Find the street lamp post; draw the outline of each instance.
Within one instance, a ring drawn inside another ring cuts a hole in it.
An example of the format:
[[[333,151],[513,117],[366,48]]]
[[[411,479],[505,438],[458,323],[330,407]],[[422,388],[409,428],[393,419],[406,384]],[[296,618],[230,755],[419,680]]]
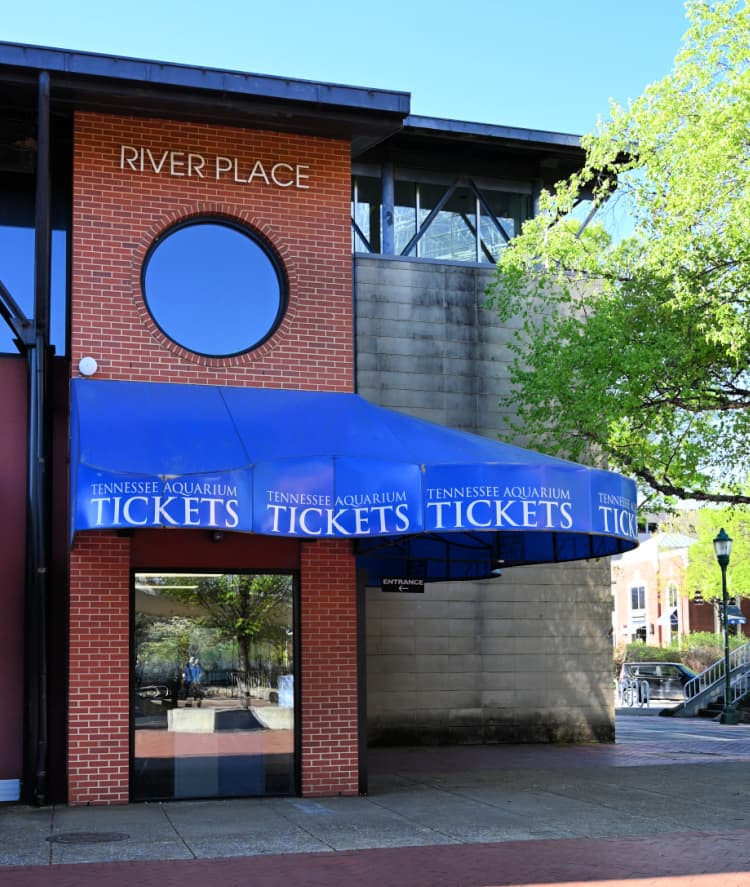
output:
[[[722,528],[713,541],[716,556],[722,572],[722,596],[723,612],[724,646],[725,688],[724,708],[720,721],[724,724],[737,725],[738,719],[731,697],[731,682],[728,623],[728,597],[726,579],[726,571],[729,563],[732,544],[732,540]]]

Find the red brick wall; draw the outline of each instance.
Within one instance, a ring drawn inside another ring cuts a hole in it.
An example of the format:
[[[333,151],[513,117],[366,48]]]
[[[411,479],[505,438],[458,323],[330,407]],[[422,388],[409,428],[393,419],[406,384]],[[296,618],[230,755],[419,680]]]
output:
[[[75,125],[72,356],[74,368],[82,355],[91,355],[99,362],[98,378],[349,391],[353,388],[352,310],[350,207],[350,146],[343,141],[163,121],[78,114]],[[199,357],[171,344],[151,321],[140,294],[141,262],[156,235],[179,220],[206,213],[225,215],[259,230],[274,244],[286,267],[290,285],[289,308],[278,332],[253,353],[225,360]],[[248,185],[225,179],[182,177],[120,169],[120,145],[147,146],[157,158],[166,150],[190,151],[208,157],[219,155],[237,158],[248,168],[259,158],[268,167],[276,160],[309,165],[306,190],[268,186],[258,182]]]
[[[114,804],[128,802],[129,754],[129,683],[130,549],[129,540],[109,533],[85,533],[78,536],[73,554],[70,581],[70,662],[68,772],[69,804]]]
[[[166,121],[80,113],[75,122],[71,356],[74,372],[82,355],[93,355],[100,367],[95,379],[113,379],[341,391],[353,389],[352,293],[350,226],[350,145],[343,141]],[[270,239],[284,263],[289,281],[289,307],[277,332],[253,353],[221,360],[194,355],[168,341],[151,320],[142,298],[140,276],[143,259],[156,235],[176,222],[207,213],[243,222]],[[82,534],[71,555],[71,601],[69,803],[114,803],[127,801],[130,539],[94,533]],[[353,559],[346,544],[311,545],[302,570],[303,688],[303,746],[302,776],[305,793],[351,793],[356,790],[356,730],[355,587]],[[148,146],[155,158],[170,150],[235,157],[248,169],[259,159],[268,169],[274,161],[308,165],[307,190],[237,183],[230,178],[174,176],[120,168],[120,145]],[[102,677],[102,663],[113,672]]]
[[[0,622],[0,672],[3,676],[0,686],[0,706],[4,723],[10,728],[0,730],[0,780],[22,778],[23,698],[25,559],[26,522],[27,402],[27,364],[22,358],[8,357],[0,360],[0,403],[2,407],[2,421],[0,425],[0,500],[2,504],[0,515],[0,562],[3,566],[2,584],[0,588],[0,604],[2,611]]]
[[[353,795],[358,791],[357,716],[356,575],[356,567],[350,541],[320,541],[302,546],[302,570],[301,589],[302,611],[301,629],[302,741],[302,794],[306,796]]]

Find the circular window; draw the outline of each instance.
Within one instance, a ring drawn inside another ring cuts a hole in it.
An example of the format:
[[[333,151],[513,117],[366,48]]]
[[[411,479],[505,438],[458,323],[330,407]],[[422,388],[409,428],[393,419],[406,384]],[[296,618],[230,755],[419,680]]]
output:
[[[166,336],[189,351],[212,357],[228,357],[251,350],[269,338],[280,324],[286,305],[286,280],[280,260],[260,238],[241,226],[214,220],[195,220],[170,229],[153,244],[146,257],[142,275],[142,289],[147,307],[154,321]]]

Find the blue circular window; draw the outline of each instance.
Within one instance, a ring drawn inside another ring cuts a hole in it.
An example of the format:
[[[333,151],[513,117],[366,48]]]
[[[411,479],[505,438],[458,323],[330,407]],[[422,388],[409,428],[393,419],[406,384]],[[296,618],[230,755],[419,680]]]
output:
[[[152,245],[145,259],[142,275],[142,289],[147,307],[155,323],[168,338],[191,352],[212,357],[229,357],[251,350],[266,341],[280,325],[286,306],[287,293],[286,278],[280,260],[268,245],[256,235],[243,227],[223,221],[199,219],[170,228]]]

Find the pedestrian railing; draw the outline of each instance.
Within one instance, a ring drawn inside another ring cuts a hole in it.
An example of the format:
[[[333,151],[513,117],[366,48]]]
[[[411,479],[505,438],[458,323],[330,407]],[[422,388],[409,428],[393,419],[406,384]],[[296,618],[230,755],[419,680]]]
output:
[[[700,707],[724,695],[726,687],[725,673],[725,661],[723,657],[686,683],[683,689],[684,704],[683,713],[688,714],[693,713]],[[750,643],[747,643],[729,652],[730,701],[733,705],[750,691]]]

